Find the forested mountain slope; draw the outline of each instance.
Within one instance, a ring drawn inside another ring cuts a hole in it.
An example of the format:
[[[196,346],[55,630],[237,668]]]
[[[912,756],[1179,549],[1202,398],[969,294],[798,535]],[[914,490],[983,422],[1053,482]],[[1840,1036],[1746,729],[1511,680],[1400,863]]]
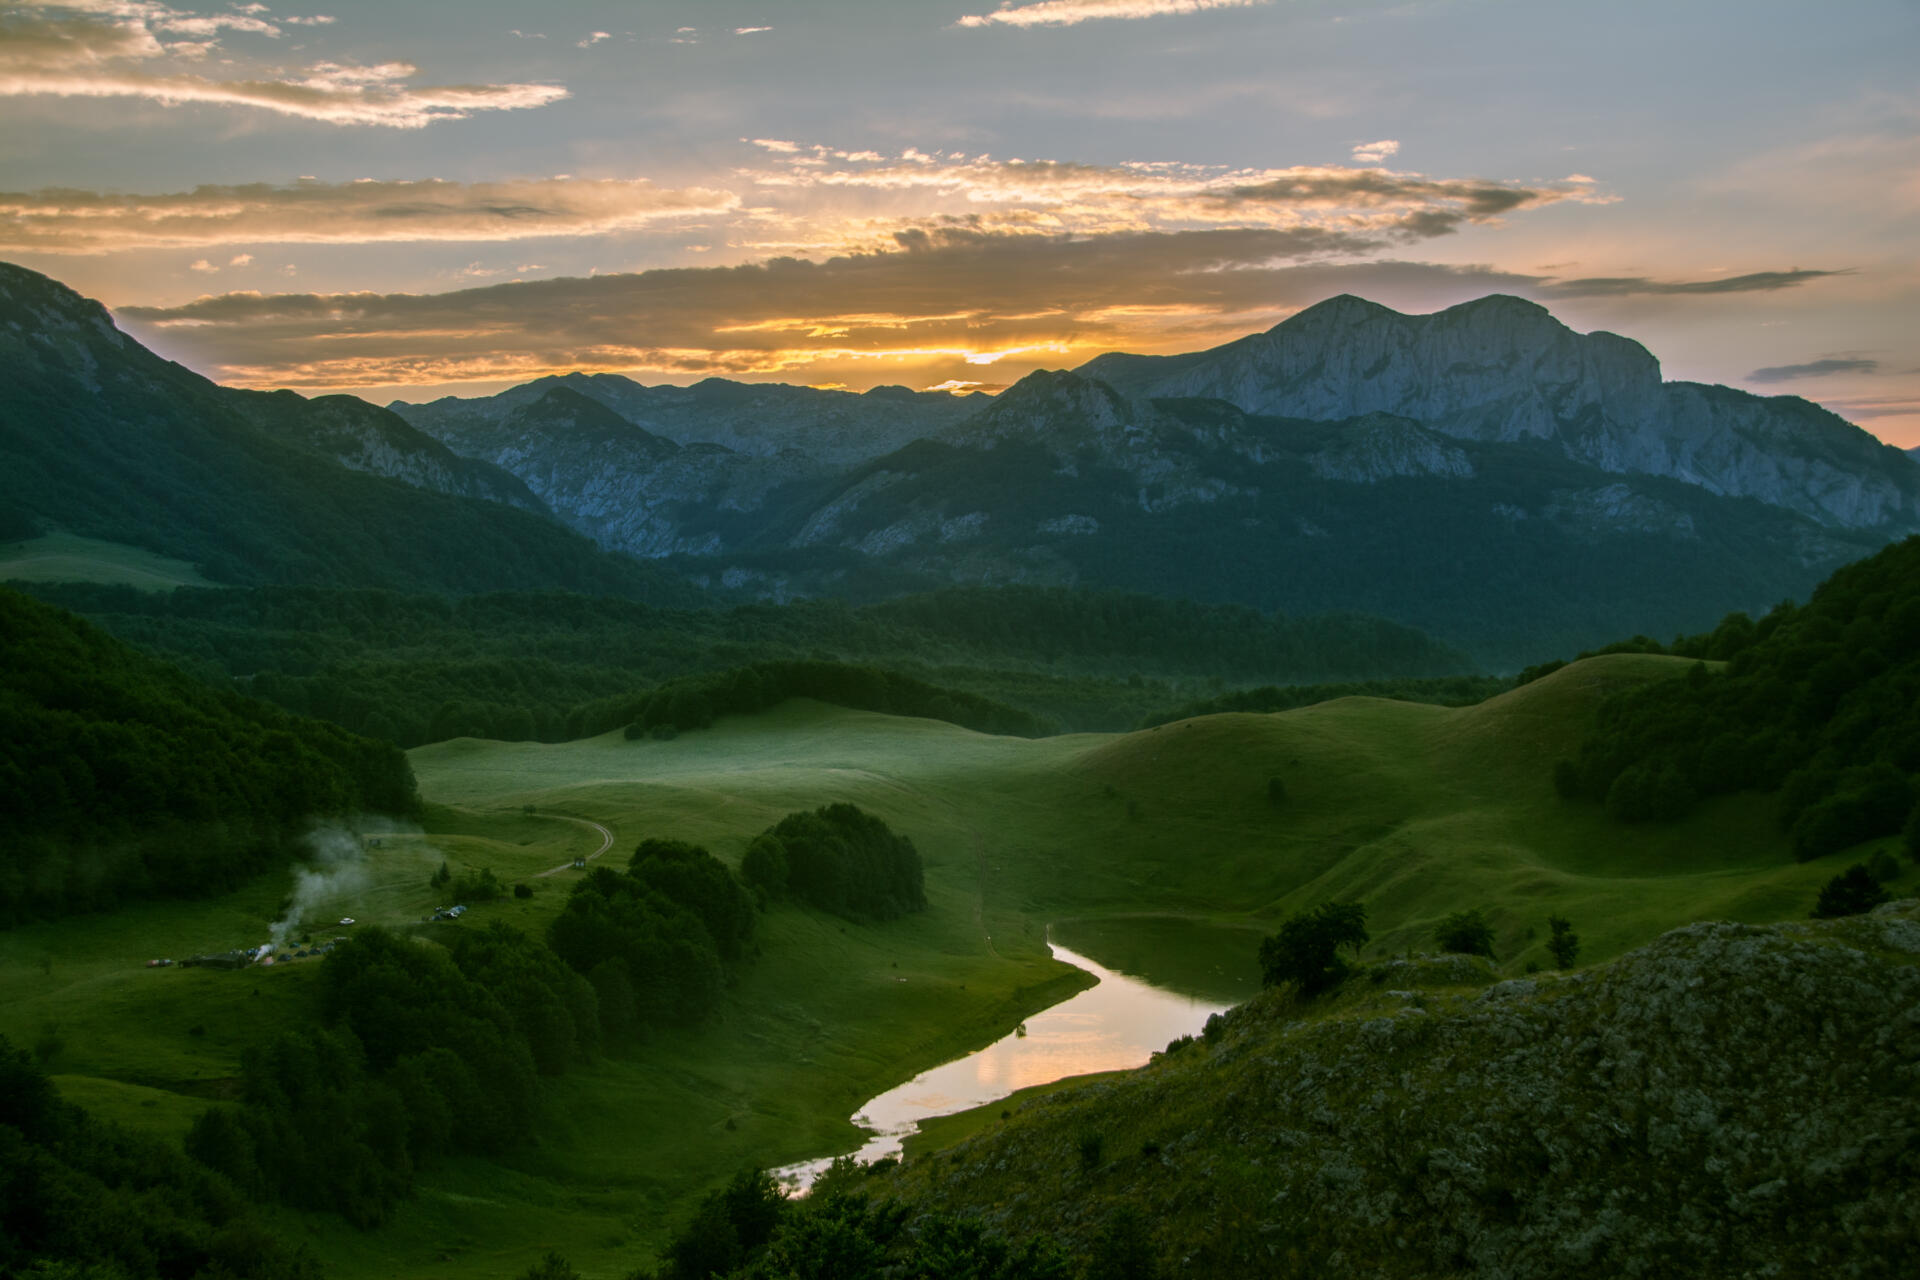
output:
[[[351,469],[314,447],[336,410],[323,402],[268,400],[266,416],[287,419],[268,432],[252,421],[263,402],[233,393],[152,354],[115,328],[103,307],[34,272],[0,263],[0,361],[9,373],[0,387],[0,507],[13,527],[35,522],[184,559],[218,581],[327,583],[443,591],[558,587],[685,602],[696,594],[635,563],[603,553],[586,540],[527,510],[423,489]]]
[[[78,617],[0,588],[0,710],[9,729],[0,739],[0,923],[102,907],[134,897],[205,897],[287,857],[293,838],[315,819],[371,812],[407,816],[419,807],[411,769],[397,748],[210,686],[117,641]]]

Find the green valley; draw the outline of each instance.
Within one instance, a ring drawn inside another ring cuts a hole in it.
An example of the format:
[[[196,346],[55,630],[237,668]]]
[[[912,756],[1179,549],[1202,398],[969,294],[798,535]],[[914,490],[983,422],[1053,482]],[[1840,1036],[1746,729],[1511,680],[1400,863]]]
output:
[[[276,1211],[336,1274],[515,1276],[555,1247],[587,1275],[621,1275],[663,1245],[704,1193],[747,1162],[764,1166],[856,1145],[847,1117],[864,1099],[919,1069],[988,1040],[1076,988],[1082,976],[1046,958],[1044,929],[1058,919],[1171,913],[1268,930],[1291,909],[1339,897],[1365,900],[1372,934],[1366,964],[1427,949],[1438,918],[1469,906],[1488,911],[1502,974],[1544,964],[1547,915],[1571,917],[1585,942],[1584,961],[1605,961],[1691,920],[1800,918],[1833,865],[1795,862],[1769,799],[1749,793],[1710,799],[1676,823],[1623,829],[1597,807],[1559,800],[1547,764],[1575,753],[1603,697],[1690,669],[1686,659],[1631,654],[1587,659],[1474,707],[1449,708],[1353,697],[1269,715],[1230,712],[1126,734],[1019,739],[798,700],[663,741],[612,734],[557,745],[456,739],[409,753],[427,807],[423,831],[388,835],[367,856],[369,882],[323,912],[436,937],[500,920],[537,934],[561,907],[577,858],[596,854],[609,827],[615,865],[648,836],[694,841],[736,867],[749,841],[788,812],[851,801],[915,840],[924,860],[928,911],[881,924],[857,924],[791,905],[773,905],[715,1017],[542,1084],[538,1141],[492,1162],[457,1156],[427,1169],[391,1224],[365,1234],[332,1217]],[[0,1033],[44,1053],[64,1092],[116,1118],[162,1134],[178,1134],[198,1108],[230,1093],[243,1051],[267,1033],[313,1020],[315,960],[235,973],[145,969],[147,958],[260,942],[285,889],[272,875],[207,904],[157,903],[0,933]],[[428,881],[442,859],[456,876],[484,869],[533,893],[475,907],[460,923],[420,924],[445,896]]]

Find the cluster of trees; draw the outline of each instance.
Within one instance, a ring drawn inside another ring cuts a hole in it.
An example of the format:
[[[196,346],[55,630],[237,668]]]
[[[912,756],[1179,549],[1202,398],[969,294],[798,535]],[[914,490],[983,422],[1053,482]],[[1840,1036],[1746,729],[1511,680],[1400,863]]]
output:
[[[447,948],[375,929],[362,932],[326,957],[319,971],[320,1024],[256,1047],[243,1060],[243,1103],[210,1108],[186,1137],[187,1152],[256,1198],[271,1198],[299,1207],[337,1212],[362,1228],[378,1225],[411,1190],[416,1169],[445,1153],[499,1154],[525,1141],[532,1132],[539,1074],[557,1074],[597,1053],[601,1037],[594,989],[536,940],[498,923],[481,932],[452,931]]]
[[[724,672],[682,678],[653,690],[633,702],[626,736],[634,739],[666,725],[677,731],[709,726],[718,715],[752,713],[794,697],[807,697],[855,709],[944,720],[979,732],[1034,737],[1053,731],[1056,727],[1029,713],[974,694],[934,686],[914,678],[881,669],[833,662],[800,660],[763,663]]]
[[[22,1277],[158,1277],[217,1280],[243,1276],[267,1280],[319,1280],[319,1266],[304,1248],[291,1247],[256,1214],[253,1204],[226,1179],[184,1157],[176,1147],[103,1121],[64,1101],[29,1056],[0,1036],[0,1274]]]
[[[483,930],[444,929],[444,945],[370,928],[330,953],[318,968],[319,1023],[253,1049],[243,1061],[243,1101],[205,1111],[187,1136],[187,1152],[251,1196],[339,1214],[358,1226],[375,1227],[411,1192],[417,1169],[447,1154],[499,1155],[532,1137],[540,1077],[558,1075],[651,1028],[690,1024],[710,1012],[720,997],[726,965],[745,956],[756,917],[752,901],[726,868],[704,850],[677,841],[647,840],[623,872],[598,867],[578,884],[543,942],[497,921]]]
[[[1452,676],[1417,679],[1413,678],[1286,686],[1269,685],[1231,692],[1152,713],[1139,722],[1138,728],[1145,729],[1197,716],[1230,712],[1269,713],[1297,708],[1345,697],[1375,697],[1445,706],[1472,706],[1509,688],[1507,680],[1484,676]]]
[[[1759,620],[1731,614],[1713,632],[1678,640],[1667,651],[1698,659],[1728,662],[1723,675],[1698,662],[1684,677],[1624,691],[1605,700],[1577,758],[1556,764],[1554,780],[1563,797],[1600,803],[1621,821],[1658,821],[1682,817],[1702,798],[1745,790],[1776,791],[1797,858],[1810,859],[1907,828],[1911,847],[1920,847],[1920,646],[1920,538],[1911,538],[1833,574],[1802,607],[1784,603]]]
[[[724,985],[726,965],[743,958],[754,933],[755,911],[751,900],[726,867],[703,848],[678,841],[650,839],[639,845],[625,872],[597,866],[578,883],[546,932],[549,947],[577,974],[584,975],[598,996],[602,1025],[610,1039],[621,1040],[655,1028],[696,1023],[717,1005]]]
[[[635,1280],[773,1280],[790,1277],[879,1280],[883,1277],[969,1277],[975,1280],[1067,1280],[1083,1274],[1117,1280],[1127,1272],[1098,1269],[1083,1273],[1056,1242],[1042,1236],[1015,1240],[975,1219],[945,1213],[895,1197],[873,1198],[860,1186],[868,1172],[844,1160],[817,1181],[806,1198],[789,1200],[764,1172],[749,1169],[707,1196],[666,1248],[658,1270],[635,1272]]]
[[[910,838],[892,831],[883,820],[847,803],[836,803],[812,811],[792,813],[754,839],[742,858],[742,876],[769,898],[789,897],[852,920],[885,920],[926,908],[921,859]]]
[[[144,896],[194,896],[221,891],[285,857],[293,836],[314,817],[361,812],[413,816],[420,806],[410,766],[397,748],[199,681],[113,638],[82,619],[11,590],[0,589],[0,635],[7,657],[0,707],[8,732],[0,737],[0,924],[106,906]]]

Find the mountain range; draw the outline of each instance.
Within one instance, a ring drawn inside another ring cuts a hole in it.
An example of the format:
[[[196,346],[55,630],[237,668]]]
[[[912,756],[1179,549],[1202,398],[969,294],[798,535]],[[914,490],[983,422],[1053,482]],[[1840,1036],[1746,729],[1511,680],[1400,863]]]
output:
[[[1803,592],[1833,567],[1920,526],[1920,471],[1910,458],[1808,401],[1667,381],[1643,346],[1609,333],[1576,334],[1536,304],[1498,295],[1419,317],[1344,295],[1305,310],[1266,333],[1186,356],[1102,355],[1072,372],[1036,372],[999,396],[962,399],[883,387],[864,394],[707,381],[689,388],[645,387],[612,374],[545,379],[490,397],[389,407],[458,453],[514,472],[567,524],[609,547],[662,559],[707,586],[775,598],[824,593],[869,596],[954,582],[1109,586],[1293,611],[1359,608],[1426,627],[1497,665],[1596,643],[1627,630],[1674,631]]]
[[[1802,594],[1830,570],[1920,527],[1920,465],[1808,401],[1661,380],[1658,362],[1640,345],[1609,333],[1577,334],[1535,304],[1498,295],[1419,317],[1343,295],[1305,310],[1265,333],[1183,356],[1102,355],[1073,371],[1036,372],[998,396],[961,397],[886,386],[862,393],[717,380],[651,388],[610,373],[546,378],[488,397],[375,406],[351,397],[236,391],[162,360],[116,329],[101,306],[32,271],[0,265],[0,354],[11,374],[0,394],[0,516],[136,544],[193,562],[219,582],[321,582],[454,592],[551,586],[683,602],[834,595],[863,600],[960,583],[1116,588],[1293,613],[1362,610],[1425,629],[1493,667],[1513,667],[1639,631],[1666,635]]]

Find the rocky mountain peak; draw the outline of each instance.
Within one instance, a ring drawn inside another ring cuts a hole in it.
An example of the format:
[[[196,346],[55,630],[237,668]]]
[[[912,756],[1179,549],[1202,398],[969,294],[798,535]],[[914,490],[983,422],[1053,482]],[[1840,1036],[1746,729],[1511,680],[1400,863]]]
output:
[[[1607,332],[1578,334],[1534,301],[1494,294],[1427,315],[1406,315],[1346,294],[1310,307],[1270,330],[1208,351],[1169,357],[1105,354],[1079,370],[1109,383],[1123,398],[1214,398],[1252,414],[1330,422],[1384,412],[1458,439],[1497,442],[1537,441],[1576,461],[1617,473],[1657,475],[1695,484],[1717,494],[1757,498],[1835,526],[1920,528],[1920,475],[1867,434],[1833,415],[1726,388],[1663,382],[1658,361],[1638,342]]]

